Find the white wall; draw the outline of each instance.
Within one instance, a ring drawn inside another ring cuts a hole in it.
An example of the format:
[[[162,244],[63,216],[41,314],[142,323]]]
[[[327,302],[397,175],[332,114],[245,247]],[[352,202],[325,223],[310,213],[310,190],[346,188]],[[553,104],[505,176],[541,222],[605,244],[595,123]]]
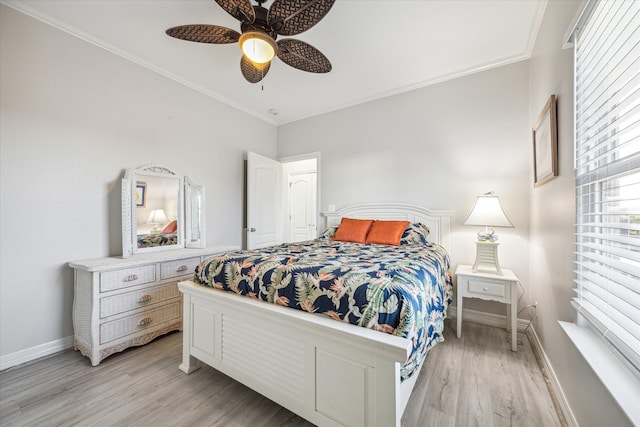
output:
[[[561,50],[564,37],[581,1],[549,1],[530,63],[529,123],[532,127],[551,93],[558,96],[558,110],[559,176],[530,192],[530,277],[532,296],[539,302],[537,319],[534,319],[534,327],[565,393],[579,426],[620,426],[631,425],[629,421],[559,326],[558,320],[573,321],[576,313],[569,304],[573,294],[575,200],[573,155],[573,49]]]
[[[406,202],[438,209],[452,209],[456,212],[452,222],[452,261],[454,265],[473,263],[475,255],[475,235],[477,227],[462,226],[478,195],[493,189],[500,197],[503,207],[516,228],[497,230],[501,240],[500,259],[503,266],[514,270],[528,288],[528,207],[530,138],[528,120],[528,63],[520,62],[447,82],[285,125],[278,128],[278,153],[280,157],[315,151],[321,152],[321,210],[326,211],[330,203],[339,208],[350,203],[392,201]],[[504,305],[470,300],[464,308],[480,309],[504,314]],[[529,300],[525,294],[522,304]]]
[[[248,149],[274,158],[276,154],[276,127],[220,103],[148,70],[4,6],[0,7],[0,357],[72,336],[73,273],[66,263],[73,260],[121,254],[120,182],[124,169],[151,163],[162,164],[206,187],[207,243],[240,244],[242,235],[243,155]]]

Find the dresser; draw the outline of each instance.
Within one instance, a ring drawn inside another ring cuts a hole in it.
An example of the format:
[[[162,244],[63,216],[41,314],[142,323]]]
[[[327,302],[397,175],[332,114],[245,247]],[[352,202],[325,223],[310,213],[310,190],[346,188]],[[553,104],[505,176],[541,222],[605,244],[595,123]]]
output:
[[[182,280],[191,280],[196,266],[207,257],[240,248],[230,245],[217,245],[199,249],[181,249],[134,255],[127,258],[112,257],[77,261],[68,264],[74,269],[74,301],[73,308],[74,346],[90,359],[93,366],[97,365],[105,358],[114,353],[120,352],[129,347],[143,345],[159,336],[175,330],[182,330],[182,298],[176,283]]]

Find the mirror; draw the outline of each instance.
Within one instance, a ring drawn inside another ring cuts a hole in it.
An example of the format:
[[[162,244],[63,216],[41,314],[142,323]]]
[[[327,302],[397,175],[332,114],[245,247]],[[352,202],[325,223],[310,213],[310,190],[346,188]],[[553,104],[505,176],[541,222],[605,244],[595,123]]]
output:
[[[204,208],[205,204],[204,193],[204,187],[194,183],[187,177],[185,177],[186,211],[186,236],[185,246],[189,248],[205,248],[204,237],[204,227],[205,223],[204,218]]]
[[[134,254],[176,249],[185,247],[192,248],[205,248],[204,229],[204,187],[194,184],[189,178],[178,176],[174,171],[159,165],[147,165],[134,169],[127,169],[122,182],[122,225],[123,259]]]

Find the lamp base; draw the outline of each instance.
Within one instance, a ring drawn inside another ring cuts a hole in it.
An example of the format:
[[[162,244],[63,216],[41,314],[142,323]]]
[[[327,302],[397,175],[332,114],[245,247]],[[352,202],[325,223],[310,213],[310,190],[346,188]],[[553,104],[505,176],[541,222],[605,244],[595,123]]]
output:
[[[476,241],[476,257],[475,262],[472,268],[472,272],[477,272],[480,268],[487,267],[494,271],[498,275],[503,275],[502,271],[499,264],[497,251],[499,243],[488,241]]]

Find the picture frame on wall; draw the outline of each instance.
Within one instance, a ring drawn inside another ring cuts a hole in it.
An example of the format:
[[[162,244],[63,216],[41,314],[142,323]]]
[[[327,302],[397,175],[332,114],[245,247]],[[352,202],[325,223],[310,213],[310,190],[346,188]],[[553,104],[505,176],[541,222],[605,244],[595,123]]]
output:
[[[146,183],[142,182],[137,182],[136,185],[135,199],[136,201],[136,207],[140,207],[142,208],[146,207],[146,193],[147,187]]]
[[[535,125],[532,130],[533,144],[534,187],[538,187],[549,181],[558,175],[558,147],[557,124],[556,95],[551,95],[544,107]]]

